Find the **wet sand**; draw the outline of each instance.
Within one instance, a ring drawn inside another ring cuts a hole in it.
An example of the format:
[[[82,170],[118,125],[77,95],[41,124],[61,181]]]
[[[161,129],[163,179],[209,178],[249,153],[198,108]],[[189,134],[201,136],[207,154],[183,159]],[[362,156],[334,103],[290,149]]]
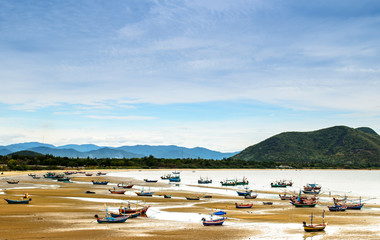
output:
[[[375,205],[371,206],[367,205],[361,211],[329,212],[326,206],[332,202],[320,202],[316,208],[295,208],[286,201],[261,198],[259,192],[258,198],[253,200],[219,194],[213,194],[211,199],[202,198],[198,201],[189,201],[184,197],[197,196],[198,193],[166,189],[155,192],[155,197],[139,197],[134,193],[136,189],[130,189],[123,195],[108,193],[112,186],[92,185],[91,180],[105,180],[115,183],[131,181],[134,185],[168,188],[168,183],[147,183],[133,179],[120,179],[116,177],[100,176],[85,177],[83,173],[70,176],[74,183],[63,183],[41,177],[44,171],[37,173],[42,179],[33,179],[26,175],[31,172],[5,172],[0,181],[0,198],[20,199],[27,192],[32,199],[31,203],[22,205],[8,204],[4,200],[0,200],[0,239],[153,239],[191,239],[195,237],[199,239],[380,239],[380,207]],[[139,205],[145,204],[169,213],[183,213],[206,214],[210,213],[211,209],[224,209],[228,214],[228,219],[222,227],[204,227],[200,222],[175,221],[141,217],[129,219],[124,223],[118,224],[98,224],[93,215],[105,216],[104,199],[111,199],[115,201],[106,204],[111,208],[116,208],[120,206],[119,201],[141,201]],[[315,222],[321,221],[319,217],[324,209],[327,211],[325,220],[329,223],[325,232],[317,233],[304,233],[302,226],[303,221],[309,222],[311,211],[316,216]],[[254,203],[253,209],[235,209],[234,203]],[[5,178],[19,180],[19,184],[8,184]],[[98,202],[80,200],[84,198],[100,199]],[[274,205],[263,205],[263,201],[272,201]],[[174,197],[170,199],[164,198],[163,194],[170,194]],[[84,194],[88,190],[95,191],[97,194]],[[275,193],[267,190],[265,193]]]

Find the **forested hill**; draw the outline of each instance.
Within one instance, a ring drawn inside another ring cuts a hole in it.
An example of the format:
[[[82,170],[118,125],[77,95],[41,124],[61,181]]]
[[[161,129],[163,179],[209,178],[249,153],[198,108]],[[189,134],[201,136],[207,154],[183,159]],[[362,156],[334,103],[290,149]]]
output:
[[[313,166],[336,165],[344,165],[352,167],[355,166],[359,168],[376,167],[380,167],[380,136],[373,130],[366,127],[354,129],[346,126],[337,126],[310,132],[287,132],[276,135],[248,148],[231,158],[238,160],[273,161],[292,164],[302,163],[303,166],[307,162],[313,163]]]

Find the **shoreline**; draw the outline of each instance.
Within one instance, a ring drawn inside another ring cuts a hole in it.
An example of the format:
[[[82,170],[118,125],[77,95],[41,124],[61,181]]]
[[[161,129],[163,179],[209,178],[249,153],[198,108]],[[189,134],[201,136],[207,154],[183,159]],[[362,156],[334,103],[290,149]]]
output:
[[[26,174],[31,173],[37,173],[37,171],[28,171],[22,172],[16,171],[2,176],[3,178],[12,176],[20,180],[19,186],[12,186],[3,180],[0,183],[0,191],[3,198],[19,198],[26,192],[33,198],[32,202],[27,205],[9,205],[4,201],[0,201],[0,230],[2,234],[1,238],[12,239],[27,239],[44,237],[50,239],[126,239],[162,239],[191,239],[195,237],[202,239],[236,239],[265,238],[267,231],[271,231],[272,226],[284,226],[281,231],[272,233],[274,238],[281,238],[282,234],[288,239],[296,239],[315,236],[304,232],[302,228],[302,221],[309,221],[311,211],[318,217],[329,203],[322,202],[315,208],[295,208],[286,201],[278,199],[269,199],[260,197],[250,200],[221,193],[216,194],[210,199],[202,199],[198,201],[189,201],[184,197],[197,193],[187,190],[178,190],[165,183],[158,185],[146,183],[140,180],[129,178],[134,184],[139,185],[134,189],[128,190],[128,194],[120,195],[107,192],[112,186],[93,186],[90,182],[91,177],[71,175],[74,183],[63,183],[45,179],[33,179]],[[326,212],[326,216],[329,225],[321,239],[377,239],[372,237],[380,236],[380,231],[372,229],[368,230],[369,224],[380,224],[380,206],[367,206],[378,210],[372,211],[368,209],[357,211],[348,211],[343,214]],[[129,219],[125,224],[97,224],[93,214],[104,215],[103,199],[110,199],[115,202],[107,204],[110,208],[119,208],[120,202],[141,201],[153,208],[150,213],[148,209],[148,218]],[[223,227],[205,227],[198,221],[187,221],[180,216],[186,213],[196,216],[200,214],[208,214],[211,209],[226,209],[229,218]],[[139,197],[134,193],[138,187],[149,187],[159,188],[154,197]],[[162,208],[161,214],[178,216],[179,220],[154,219],[155,210]],[[254,203],[253,209],[235,209],[234,202],[250,202]],[[125,180],[125,178],[104,175],[96,177],[102,180],[110,180],[115,183]],[[88,172],[128,172],[124,168],[117,171],[106,169],[82,170]],[[91,195],[83,193],[91,188],[97,194]],[[141,169],[141,171],[165,171],[161,169]],[[274,205],[263,205],[262,201],[273,201]],[[170,199],[163,198],[163,194],[170,194],[174,197]],[[277,195],[279,193],[273,190],[264,193]],[[17,219],[15,223],[9,224],[9,219]],[[95,202],[85,201],[90,199],[99,199]],[[39,175],[47,171],[38,171]],[[192,169],[186,171],[201,171]],[[351,226],[354,220],[356,226]],[[55,172],[63,172],[61,169]],[[185,169],[175,169],[181,171]]]

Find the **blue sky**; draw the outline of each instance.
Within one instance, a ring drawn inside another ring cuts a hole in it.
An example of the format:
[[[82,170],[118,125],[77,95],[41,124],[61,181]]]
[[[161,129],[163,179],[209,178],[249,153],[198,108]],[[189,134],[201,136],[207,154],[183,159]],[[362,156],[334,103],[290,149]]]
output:
[[[94,1],[59,1],[22,1],[0,0],[0,145],[32,141],[61,145],[71,143],[91,143],[106,146],[134,145],[138,144],[165,145],[171,144],[188,147],[200,146],[224,152],[238,151],[283,131],[310,131],[337,125],[354,127],[369,126],[380,134],[380,1],[374,1],[207,1],[203,0],[185,1]]]

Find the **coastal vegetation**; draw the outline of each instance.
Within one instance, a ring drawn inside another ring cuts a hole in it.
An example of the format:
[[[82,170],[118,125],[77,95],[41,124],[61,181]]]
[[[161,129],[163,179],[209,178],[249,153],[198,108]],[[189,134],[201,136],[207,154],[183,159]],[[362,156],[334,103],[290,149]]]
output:
[[[110,169],[127,168],[135,169],[140,168],[144,169],[185,168],[221,169],[236,168],[305,168],[334,169],[338,168],[353,169],[380,169],[380,136],[372,129],[364,127],[355,129],[344,126],[333,127],[310,132],[287,132],[276,135],[246,149],[232,157],[219,160],[196,158],[163,158],[154,156],[113,158],[79,158],[56,156],[49,154],[43,154],[32,151],[19,151],[0,157],[0,170],[41,170],[50,169],[83,168],[91,169],[100,168]]]

